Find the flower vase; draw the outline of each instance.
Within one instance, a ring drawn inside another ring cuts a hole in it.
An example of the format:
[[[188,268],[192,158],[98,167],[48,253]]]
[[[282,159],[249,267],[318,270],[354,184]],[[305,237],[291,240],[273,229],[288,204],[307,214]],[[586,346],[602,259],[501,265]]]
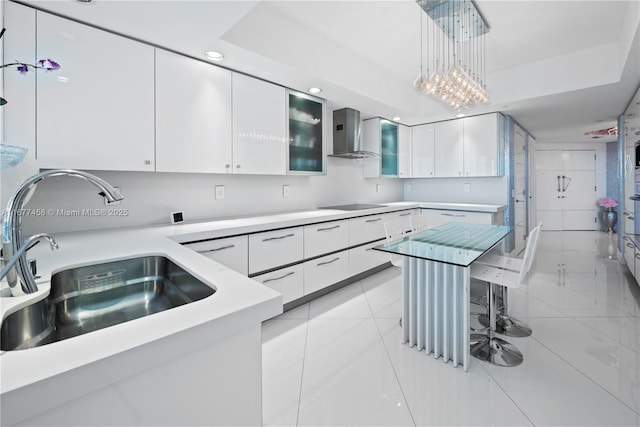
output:
[[[617,212],[613,209],[615,208],[605,208],[603,215],[604,224],[606,228],[605,231],[609,233],[613,233],[614,231],[614,227],[616,223],[617,219]]]

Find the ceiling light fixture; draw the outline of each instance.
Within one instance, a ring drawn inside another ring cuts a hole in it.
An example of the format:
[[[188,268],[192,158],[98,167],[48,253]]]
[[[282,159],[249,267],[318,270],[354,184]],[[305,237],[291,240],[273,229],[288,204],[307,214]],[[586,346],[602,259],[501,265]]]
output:
[[[318,94],[322,92],[322,89],[317,87],[312,87],[308,89],[308,92],[312,94]]]
[[[216,51],[210,50],[212,51],[208,51],[204,52],[204,55],[207,59],[218,62],[224,60],[225,57],[223,53]]]
[[[402,119],[401,118],[400,116],[396,116],[392,118],[392,121],[397,122],[398,122]]]
[[[485,83],[486,68],[484,35],[488,32],[489,27],[471,0],[415,0],[420,7],[420,72],[414,83],[414,88],[423,93],[432,96],[447,105],[457,110],[479,104],[487,104],[489,99]],[[422,47],[426,32],[426,75],[423,71],[425,52]],[[428,19],[424,20],[423,11],[428,15]],[[423,30],[423,21],[426,21],[426,31]]]

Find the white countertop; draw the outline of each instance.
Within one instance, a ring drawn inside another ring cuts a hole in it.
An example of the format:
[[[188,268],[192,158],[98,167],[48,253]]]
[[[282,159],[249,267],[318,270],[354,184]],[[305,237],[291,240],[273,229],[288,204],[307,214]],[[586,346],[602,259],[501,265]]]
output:
[[[50,251],[48,245],[40,244],[30,251],[31,258],[38,258],[39,292],[23,297],[0,297],[0,314],[2,319],[13,312],[48,295],[50,277],[57,272],[79,266],[150,255],[164,255],[216,290],[215,294],[196,302],[58,342],[26,350],[0,352],[3,394],[162,338],[201,325],[228,319],[219,323],[227,329],[219,334],[228,334],[229,317],[233,319],[233,328],[242,329],[243,323],[261,322],[282,312],[282,298],[279,293],[181,245],[180,243],[348,218],[418,207],[498,212],[504,206],[414,202],[393,202],[379,208],[354,211],[322,209],[307,211],[143,228],[113,229],[72,233],[55,234],[60,250]]]

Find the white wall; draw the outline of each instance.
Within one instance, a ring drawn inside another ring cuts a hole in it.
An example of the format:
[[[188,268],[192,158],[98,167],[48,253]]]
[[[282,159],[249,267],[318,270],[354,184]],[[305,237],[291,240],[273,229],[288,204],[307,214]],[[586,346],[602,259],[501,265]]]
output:
[[[404,193],[405,200],[409,200],[437,202],[480,203],[489,204],[507,204],[507,187],[508,183],[506,177],[485,177],[481,178],[442,178],[438,179],[430,178],[405,180]],[[470,184],[470,192],[465,192],[465,184]]]
[[[315,209],[319,206],[353,203],[378,203],[404,200],[402,180],[385,178],[363,179],[361,161],[328,157],[326,176],[273,176],[116,172],[92,171],[97,175],[120,188],[125,198],[117,208],[128,209],[128,216],[71,216],[63,214],[57,210],[75,210],[105,208],[104,204],[95,187],[83,180],[69,177],[54,178],[41,182],[28,205],[32,209],[53,209],[54,213],[41,216],[30,215],[23,217],[26,233],[45,232],[60,232],[128,226],[140,226],[169,223],[169,214],[174,211],[183,211],[186,221],[243,216],[297,210]],[[215,185],[225,185],[225,200],[215,200]],[[290,185],[290,197],[283,198],[282,185]],[[376,192],[377,183],[380,191]]]

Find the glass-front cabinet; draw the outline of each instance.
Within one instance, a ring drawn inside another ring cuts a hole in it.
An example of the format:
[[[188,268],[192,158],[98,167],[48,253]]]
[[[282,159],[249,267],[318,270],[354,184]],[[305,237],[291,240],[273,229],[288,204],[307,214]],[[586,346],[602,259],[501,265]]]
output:
[[[381,160],[381,176],[398,176],[398,126],[396,123],[385,120],[380,120]]]
[[[288,90],[287,99],[288,121],[288,139],[289,143],[288,160],[288,174],[325,174],[325,139],[324,135],[325,119],[325,100],[301,93]]]

